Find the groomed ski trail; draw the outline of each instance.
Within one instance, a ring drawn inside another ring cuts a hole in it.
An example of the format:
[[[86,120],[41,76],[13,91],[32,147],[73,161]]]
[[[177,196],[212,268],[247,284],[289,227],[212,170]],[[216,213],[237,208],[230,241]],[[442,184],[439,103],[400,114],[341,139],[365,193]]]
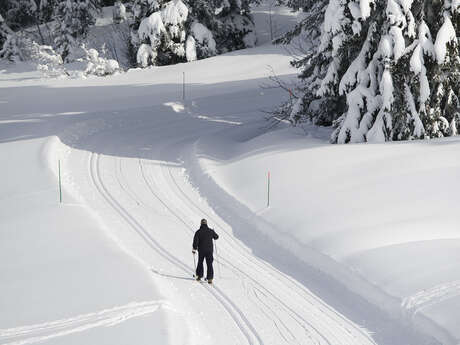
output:
[[[146,243],[172,265],[182,271],[186,275],[193,271],[193,268],[186,264],[169,252],[164,249],[149,233],[112,195],[105,185],[101,177],[99,160],[100,155],[92,153],[90,160],[90,167],[92,181],[100,194],[129,225],[135,232],[141,236]],[[255,330],[244,315],[228,297],[217,289],[206,289],[215,299],[226,310],[247,340],[249,344],[264,344]],[[121,187],[123,184],[119,181]]]
[[[154,160],[150,156],[176,155],[175,162],[198,138],[196,130],[189,122],[197,119],[189,118],[169,121],[148,125],[106,129],[79,140],[92,141],[98,145],[121,145],[114,142],[114,138],[135,137],[135,144],[131,149],[134,157],[107,155],[92,152],[87,154],[88,170],[92,189],[97,192],[95,208],[101,207],[101,201],[117,215],[124,231],[130,232],[141,239],[157,259],[152,260],[134,248],[129,249],[147,265],[158,278],[167,280],[176,289],[175,293],[186,297],[192,291],[190,307],[198,311],[203,308],[202,316],[206,322],[215,323],[208,328],[210,344],[217,339],[223,344],[304,344],[353,345],[376,344],[367,332],[328,306],[302,285],[252,254],[250,249],[233,237],[230,226],[218,217],[186,179],[183,164]],[[189,279],[194,270],[191,255],[191,241],[195,227],[195,219],[206,217],[219,234],[218,255],[215,262],[216,282],[214,286],[196,284]],[[169,223],[167,235],[157,228],[156,217]],[[152,136],[158,137],[154,150],[148,143]],[[182,135],[172,138],[165,133],[171,130]],[[147,152],[134,152],[140,147],[151,147]],[[222,333],[232,334],[232,338],[221,337]],[[215,304],[211,308],[205,304]],[[121,144],[127,150],[126,144]],[[219,267],[222,272],[219,277]]]

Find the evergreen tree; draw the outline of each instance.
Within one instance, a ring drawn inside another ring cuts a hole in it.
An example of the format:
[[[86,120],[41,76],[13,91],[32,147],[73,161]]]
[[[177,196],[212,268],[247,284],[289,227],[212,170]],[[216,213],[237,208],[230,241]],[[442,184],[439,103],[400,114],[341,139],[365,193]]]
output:
[[[132,58],[131,59],[133,63],[145,67],[154,63],[156,55],[154,53],[155,45],[157,41],[152,34],[152,41],[150,40],[150,36],[144,38],[143,33],[139,32],[140,25],[143,20],[149,17],[160,9],[160,3],[155,0],[135,0],[132,7],[133,11],[133,18],[130,24],[131,30],[131,38],[130,42]],[[157,36],[161,34],[160,30]],[[154,24],[152,20],[150,24]],[[146,26],[147,22],[144,25]]]
[[[96,20],[96,15],[100,7],[98,0],[67,0],[57,3],[54,12],[54,17],[57,21],[57,26],[55,34],[55,46],[65,62],[67,60],[71,51],[72,47],[77,46],[79,41],[85,38],[88,32],[89,26],[94,24]]]
[[[138,65],[145,66],[152,64],[162,65],[194,60],[211,56],[219,53],[255,45],[255,36],[253,32],[253,24],[248,5],[258,0],[173,0],[169,1],[159,0],[134,0],[134,17],[131,24],[132,36],[131,43],[136,55]]]
[[[35,0],[2,0],[0,6],[0,12],[3,13],[5,21],[12,30],[15,31],[23,29],[28,26],[35,24],[36,20],[37,5]]]
[[[258,3],[258,1],[244,0],[224,0],[218,2],[217,10],[220,25],[214,33],[215,37],[216,37],[217,47],[220,53],[254,46],[256,43],[256,38],[254,30],[254,24],[250,12],[250,7],[251,3]]]
[[[12,60],[17,52],[16,41],[15,33],[11,29],[7,24],[0,13],[0,58]]]
[[[303,19],[296,25],[294,29],[275,42],[279,44],[292,44],[299,58],[290,63],[300,69],[299,77],[302,82],[296,90],[290,90],[290,99],[275,111],[276,118],[283,119],[288,119],[294,124],[306,120],[310,120],[319,125],[330,126],[336,118],[334,114],[343,113],[345,106],[345,97],[339,94],[337,83],[329,83],[326,75],[331,75],[333,71],[330,65],[337,67],[337,63],[332,64],[333,58],[332,54],[333,34],[338,37],[334,41],[337,45],[337,39],[343,36],[343,30],[339,31],[341,23],[337,22],[337,28],[333,30],[327,35],[322,36],[321,28],[325,25],[324,18],[330,0],[317,0],[293,1],[289,0],[281,4],[290,5],[296,12],[301,6],[304,11]],[[317,95],[321,86],[321,97]],[[330,26],[336,22],[331,22],[326,24]]]
[[[150,64],[159,65],[163,65],[185,61],[185,42],[186,36],[185,29],[185,25],[188,15],[188,8],[181,0],[175,0],[163,3],[156,1],[148,1],[140,0],[135,3],[135,16],[133,26],[132,42],[133,46],[137,51],[137,63],[144,67]]]
[[[0,14],[0,58],[9,60],[13,62],[20,61],[24,61],[30,58],[30,48],[32,44],[32,40],[26,36],[23,32],[15,32],[11,30],[4,20]]]
[[[213,32],[217,32],[221,28],[221,24],[217,15],[216,16],[216,11],[219,1],[193,0],[187,1],[190,11],[189,16],[190,20],[187,26],[189,35],[187,39],[186,45],[187,61],[191,61],[208,57],[217,54],[217,44]]]
[[[3,50],[4,45],[7,40],[9,35],[13,34],[13,32],[6,23],[0,12],[0,50]]]
[[[116,2],[115,0],[113,11],[113,21],[116,25],[117,24],[121,23],[127,19],[126,14],[126,8],[121,1],[117,0]]]
[[[38,6],[38,12],[39,22],[41,23],[45,23],[51,21],[52,19],[55,8],[57,8],[57,4],[59,0],[40,0]]]
[[[307,118],[318,124],[327,125],[333,124],[336,128],[330,141],[338,143],[411,139],[452,135],[458,132],[458,105],[460,64],[457,38],[459,34],[459,5],[457,1],[447,0],[330,0],[325,10],[320,40],[314,51],[295,63],[303,69],[300,75],[304,82],[294,102],[281,108],[281,112],[290,117],[294,123]]]

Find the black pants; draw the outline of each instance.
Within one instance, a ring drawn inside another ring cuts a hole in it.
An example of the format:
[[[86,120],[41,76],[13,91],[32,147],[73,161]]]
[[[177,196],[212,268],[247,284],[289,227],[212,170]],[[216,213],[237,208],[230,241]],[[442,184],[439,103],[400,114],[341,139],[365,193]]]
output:
[[[201,277],[199,278],[203,277],[203,270],[204,272],[203,263],[204,259],[206,259],[207,271],[207,275],[206,279],[210,280],[214,279],[213,278],[214,273],[212,264],[213,262],[213,253],[207,253],[199,252],[198,255],[198,264],[196,270],[196,276]]]

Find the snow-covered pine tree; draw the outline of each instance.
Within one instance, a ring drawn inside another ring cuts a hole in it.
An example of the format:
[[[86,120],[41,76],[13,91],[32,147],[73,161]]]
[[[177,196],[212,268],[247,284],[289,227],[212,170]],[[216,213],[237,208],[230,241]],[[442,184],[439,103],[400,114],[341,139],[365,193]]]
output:
[[[306,58],[296,62],[302,69],[300,76],[304,82],[296,101],[282,109],[294,122],[307,117],[317,124],[330,125],[332,121],[336,128],[330,141],[338,143],[372,141],[376,142],[450,135],[458,131],[459,59],[457,38],[459,34],[459,3],[455,0],[330,0],[325,10],[320,41],[317,49]]]
[[[225,0],[221,1],[218,0],[215,12],[219,19],[220,24],[218,29],[213,33],[216,40],[219,53],[255,46],[256,42],[256,36],[254,30],[254,23],[252,19],[250,8],[251,4],[259,3],[259,0]]]
[[[134,6],[134,20],[132,26],[132,44],[137,53],[137,63],[144,67],[151,65],[165,65],[185,61],[185,42],[186,38],[185,25],[188,15],[188,7],[180,0],[174,0],[166,2],[142,0],[137,0]]]
[[[116,24],[122,23],[122,22],[126,21],[127,17],[126,12],[126,8],[123,3],[120,0],[116,0],[113,7],[113,22]]]
[[[216,43],[216,49],[218,53],[246,48],[255,45],[256,41],[254,30],[254,25],[250,9],[251,4],[258,4],[261,0],[215,0],[211,1],[205,0],[187,0],[186,2],[190,9],[190,16],[191,20],[201,24],[210,31]]]
[[[103,57],[99,56],[98,50],[92,49],[87,49],[85,45],[82,45],[82,49],[84,50],[86,57],[87,65],[85,71],[85,75],[89,75],[104,76],[110,75],[120,70],[118,62],[112,59],[107,59]]]
[[[12,31],[6,23],[1,13],[0,14],[0,50],[3,50],[4,45],[7,40],[8,36],[13,33]]]
[[[35,0],[1,0],[0,10],[4,17],[4,19],[8,25],[13,31],[17,31],[23,29],[28,26],[35,24],[36,20],[36,16],[37,6]]]
[[[426,20],[430,25],[431,32],[436,33],[436,38],[433,37],[433,51],[427,71],[431,93],[429,98],[426,103],[426,109],[423,115],[426,117],[426,121],[425,129],[428,136],[433,137],[438,137],[456,135],[460,129],[460,106],[458,98],[460,94],[460,57],[459,53],[460,25],[460,1],[452,0],[439,1],[433,0],[430,8],[425,9]]]
[[[65,69],[63,65],[63,61],[61,56],[57,53],[54,50],[51,46],[43,45],[33,42],[31,46],[31,61],[37,64],[37,70],[43,73],[44,76],[49,77],[58,77],[66,75],[69,75]]]
[[[275,41],[276,44],[287,44],[291,43],[293,39],[298,39],[314,41],[318,38],[321,32],[321,28],[324,18],[325,9],[328,3],[328,0],[277,0],[276,3],[279,6],[286,6],[291,8],[293,12],[297,12],[301,11],[303,12],[298,14],[298,22],[294,28],[286,33],[286,34]]]
[[[136,54],[138,65],[145,66],[152,64],[161,65],[193,60],[208,57],[218,53],[255,45],[255,35],[253,31],[253,24],[249,9],[250,4],[259,0],[216,0],[212,1],[202,0],[135,0],[134,6],[134,17],[131,24],[132,36],[131,43]]]
[[[294,28],[284,36],[275,41],[276,44],[290,44],[295,55],[300,57],[290,62],[291,64],[301,70],[298,77],[303,81],[294,89],[290,89],[290,99],[284,103],[274,111],[274,119],[288,119],[293,125],[306,119],[310,120],[319,125],[330,126],[333,120],[332,115],[343,108],[343,97],[337,96],[336,93],[325,95],[320,98],[316,96],[319,82],[323,78],[327,71],[327,67],[331,57],[330,54],[325,54],[319,51],[321,40],[321,28],[324,22],[325,12],[330,0],[279,0],[279,4],[291,7],[295,11],[303,9],[303,17]]]
[[[16,56],[18,52],[18,48],[16,44],[16,36],[14,32],[7,24],[7,23],[0,13],[0,58],[4,59],[13,60],[15,56]]]
[[[78,46],[79,40],[84,39],[88,32],[89,26],[94,24],[96,20],[96,15],[100,7],[99,4],[99,0],[65,0],[56,4],[54,15],[57,21],[57,25],[55,35],[55,44],[57,51],[62,55],[64,62],[68,57],[72,47]]]
[[[159,47],[156,62],[160,65],[164,65],[173,64],[186,61],[186,53],[185,49],[186,35],[186,27],[185,27],[189,12],[188,7],[180,0],[173,0],[164,4],[161,9],[160,14],[164,25],[165,35],[163,36],[164,40],[163,44]]]
[[[57,4],[58,0],[40,0],[38,6],[38,14],[39,22],[41,23],[45,23],[51,21],[53,16],[54,10],[56,7],[57,9]]]
[[[216,42],[212,33],[207,27],[200,23],[195,21],[190,24],[189,34],[186,43],[186,55],[187,61],[192,61],[216,55],[217,51]]]
[[[187,62],[212,56],[217,54],[217,45],[213,33],[218,31],[221,26],[218,16],[216,14],[216,5],[219,1],[197,0],[188,0],[187,4],[189,8],[189,20],[186,26],[188,35],[186,45],[186,52]]]

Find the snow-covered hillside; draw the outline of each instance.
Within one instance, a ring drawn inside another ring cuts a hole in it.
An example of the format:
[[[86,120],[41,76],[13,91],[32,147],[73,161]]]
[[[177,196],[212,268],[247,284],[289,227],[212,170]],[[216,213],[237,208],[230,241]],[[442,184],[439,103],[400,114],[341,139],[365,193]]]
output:
[[[455,344],[460,338],[459,328],[460,278],[460,234],[458,230],[460,219],[457,207],[460,200],[455,194],[458,184],[460,139],[434,140],[429,142],[368,145],[331,145],[315,137],[303,138],[285,131],[266,134],[244,142],[232,135],[218,133],[215,137],[201,139],[196,148],[201,168],[211,177],[222,191],[232,196],[233,203],[227,200],[225,212],[252,218],[249,222],[266,236],[305,262],[330,274],[358,293],[395,316],[411,320],[421,329],[435,334],[446,344]],[[267,207],[267,171],[271,174],[270,207]],[[206,181],[201,175],[195,181]],[[226,147],[234,148],[230,154]]]
[[[311,127],[269,129],[263,113],[287,98],[283,90],[262,88],[272,70],[283,80],[294,79],[296,71],[289,65],[290,55],[281,47],[265,45],[191,63],[134,70],[108,78],[46,79],[26,66],[2,64],[0,68],[0,226],[0,344],[245,344],[433,344],[458,345],[460,263],[457,206],[456,198],[459,139],[415,143],[340,146],[327,144],[330,130]],[[192,280],[194,261],[191,251],[192,236],[203,216],[218,233],[215,286],[200,285]],[[260,42],[268,39],[266,7],[256,13]],[[280,24],[294,21],[284,9],[274,17]],[[58,163],[63,177],[63,203],[59,203]],[[267,208],[267,172],[271,173],[270,204]],[[182,76],[187,81],[183,100]]]

